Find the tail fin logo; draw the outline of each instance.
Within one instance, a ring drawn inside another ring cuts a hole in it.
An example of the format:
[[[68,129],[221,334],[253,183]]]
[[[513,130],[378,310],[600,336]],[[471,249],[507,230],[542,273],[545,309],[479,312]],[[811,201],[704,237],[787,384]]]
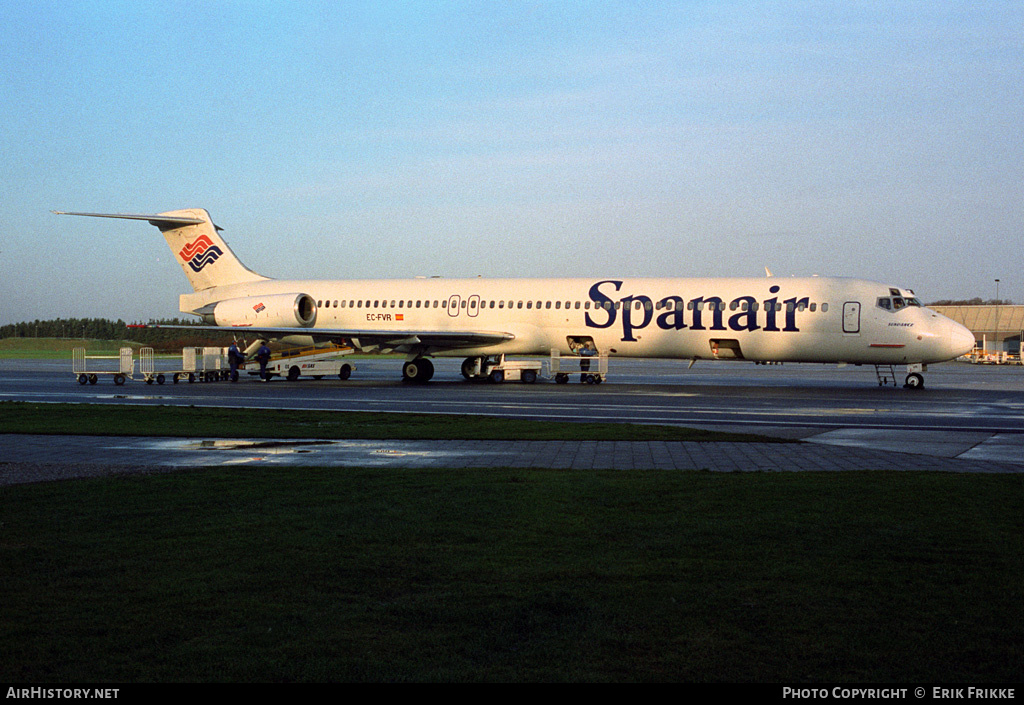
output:
[[[193,271],[198,273],[207,265],[217,260],[223,253],[221,249],[213,244],[207,235],[200,235],[196,240],[191,243],[187,243],[183,249],[178,253],[183,262],[187,262]]]

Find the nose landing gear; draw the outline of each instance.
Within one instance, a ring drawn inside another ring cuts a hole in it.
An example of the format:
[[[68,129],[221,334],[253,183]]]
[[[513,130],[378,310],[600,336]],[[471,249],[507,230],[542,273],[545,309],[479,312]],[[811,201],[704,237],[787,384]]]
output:
[[[908,374],[905,381],[904,388],[909,389],[924,389],[924,380],[922,374],[913,371],[912,373]]]

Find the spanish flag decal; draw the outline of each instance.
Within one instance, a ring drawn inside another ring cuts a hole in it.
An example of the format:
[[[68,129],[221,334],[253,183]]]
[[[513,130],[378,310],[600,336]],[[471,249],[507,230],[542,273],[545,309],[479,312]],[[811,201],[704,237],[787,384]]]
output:
[[[396,320],[399,321],[404,321],[404,314],[396,314]]]

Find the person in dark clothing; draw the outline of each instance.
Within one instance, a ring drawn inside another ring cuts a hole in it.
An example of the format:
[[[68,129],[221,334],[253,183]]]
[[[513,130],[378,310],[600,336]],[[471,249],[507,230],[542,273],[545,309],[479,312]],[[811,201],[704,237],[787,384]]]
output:
[[[267,373],[267,365],[269,362],[271,356],[271,352],[266,343],[263,343],[257,352],[256,359],[260,365],[260,377],[263,382],[268,382],[270,378]]]
[[[238,378],[238,368],[244,361],[244,355],[240,352],[236,343],[232,342],[228,349],[227,353],[230,373],[230,380],[233,382],[237,382]]]

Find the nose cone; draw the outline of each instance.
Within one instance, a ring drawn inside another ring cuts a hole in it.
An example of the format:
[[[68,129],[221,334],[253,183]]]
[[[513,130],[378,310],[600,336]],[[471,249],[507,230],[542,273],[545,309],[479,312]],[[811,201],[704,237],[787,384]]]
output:
[[[974,347],[976,343],[975,336],[969,329],[958,323],[950,321],[949,343],[951,356],[951,359],[969,353]]]

